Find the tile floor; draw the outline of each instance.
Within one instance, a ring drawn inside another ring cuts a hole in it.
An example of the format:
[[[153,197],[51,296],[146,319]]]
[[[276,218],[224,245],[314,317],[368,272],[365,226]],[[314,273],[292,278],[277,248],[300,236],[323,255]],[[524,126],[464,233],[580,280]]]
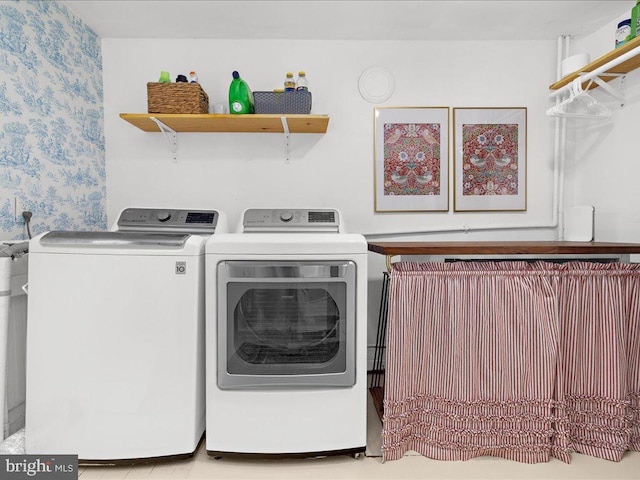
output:
[[[202,479],[213,480],[230,479],[251,480],[255,479],[296,480],[325,479],[329,480],[376,479],[400,480],[409,479],[447,479],[451,480],[474,479],[511,480],[522,479],[569,480],[577,479],[602,480],[625,479],[640,480],[640,453],[628,453],[622,461],[617,463],[574,454],[572,463],[568,465],[556,460],[541,464],[529,465],[492,457],[482,457],[464,462],[448,462],[432,460],[410,452],[399,460],[382,463],[380,449],[381,443],[380,439],[381,423],[369,398],[368,420],[369,427],[366,457],[357,459],[345,456],[311,459],[281,460],[267,460],[226,458],[219,460],[209,457],[203,444],[194,457],[188,460],[131,467],[80,467],[79,471],[81,480],[100,479]]]

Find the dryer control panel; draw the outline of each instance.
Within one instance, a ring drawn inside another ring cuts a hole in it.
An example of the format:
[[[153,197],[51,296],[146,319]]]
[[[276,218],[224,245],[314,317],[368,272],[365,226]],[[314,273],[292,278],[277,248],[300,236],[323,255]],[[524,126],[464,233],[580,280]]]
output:
[[[242,224],[242,232],[246,233],[257,232],[267,233],[294,232],[316,232],[339,233],[341,229],[339,214],[338,210],[330,209],[247,209],[244,214]]]
[[[122,211],[117,223],[117,231],[124,231],[153,232],[169,232],[203,234],[213,234],[219,219],[219,212],[212,210],[155,209],[149,208],[129,208]]]

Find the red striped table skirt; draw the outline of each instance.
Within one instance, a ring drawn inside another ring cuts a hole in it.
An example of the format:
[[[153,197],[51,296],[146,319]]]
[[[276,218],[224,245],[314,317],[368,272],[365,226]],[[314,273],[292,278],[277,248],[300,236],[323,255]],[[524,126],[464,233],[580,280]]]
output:
[[[567,264],[511,262],[393,263],[389,301],[383,429],[383,457],[390,460],[400,458],[409,449],[440,460],[464,460],[485,454],[531,463],[548,461],[552,456],[569,463],[573,451],[619,462],[626,450],[640,450],[640,265],[573,262]]]

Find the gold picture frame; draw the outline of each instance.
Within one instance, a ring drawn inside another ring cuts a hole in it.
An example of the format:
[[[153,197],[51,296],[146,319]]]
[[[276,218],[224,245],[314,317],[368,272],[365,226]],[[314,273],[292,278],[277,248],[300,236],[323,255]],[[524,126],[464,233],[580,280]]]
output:
[[[454,165],[454,212],[493,211],[527,211],[527,107],[484,107],[470,108],[455,107],[453,111]]]
[[[374,107],[374,212],[449,211],[449,107]]]

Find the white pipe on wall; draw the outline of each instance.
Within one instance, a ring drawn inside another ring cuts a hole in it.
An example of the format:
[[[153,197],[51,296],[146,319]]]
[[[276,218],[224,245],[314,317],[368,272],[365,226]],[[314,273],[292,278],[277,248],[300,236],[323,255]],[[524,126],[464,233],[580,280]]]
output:
[[[473,231],[489,231],[510,230],[543,229],[557,227],[557,215],[554,210],[552,221],[548,223],[542,223],[515,225],[495,224],[497,225],[484,225],[472,226],[465,224],[457,226],[432,227],[420,229],[397,231],[399,230],[384,232],[370,232],[361,233],[366,237],[388,236],[392,237],[398,235],[448,233],[469,233]],[[554,194],[554,204],[556,203]]]
[[[564,238],[564,197],[565,175],[566,145],[566,132],[567,118],[556,118],[556,128],[555,143],[556,153],[559,164],[559,168],[560,176],[558,186],[558,240],[562,241]],[[564,43],[564,51],[560,50],[560,54],[557,61],[557,70],[558,68],[557,80],[562,79],[562,61],[569,56],[570,52],[571,37],[567,35],[565,36],[560,36],[558,40],[560,44]],[[557,105],[560,101],[560,97],[555,97]]]
[[[562,241],[563,235],[561,223],[562,213],[562,204],[564,177],[564,162],[561,161],[563,154],[563,149],[561,145],[561,139],[565,137],[562,133],[563,122],[557,116],[555,119],[554,142],[554,202],[554,212],[553,212],[555,223],[559,226],[558,231],[558,239]],[[566,57],[568,47],[569,37],[560,35],[557,40],[557,60],[556,79],[560,79],[562,75],[562,59]],[[556,105],[560,102],[560,98],[556,98]]]
[[[559,36],[557,40],[557,59],[565,58],[564,57],[563,52],[564,42],[565,44],[564,36]],[[556,79],[560,79],[562,74],[561,62],[559,60],[557,63]]]
[[[556,121],[560,125],[559,130],[560,141],[556,140],[556,143],[559,143],[559,166],[560,176],[558,190],[558,240],[562,241],[564,237],[564,195],[565,173],[566,145],[566,128],[567,118],[557,118]]]

